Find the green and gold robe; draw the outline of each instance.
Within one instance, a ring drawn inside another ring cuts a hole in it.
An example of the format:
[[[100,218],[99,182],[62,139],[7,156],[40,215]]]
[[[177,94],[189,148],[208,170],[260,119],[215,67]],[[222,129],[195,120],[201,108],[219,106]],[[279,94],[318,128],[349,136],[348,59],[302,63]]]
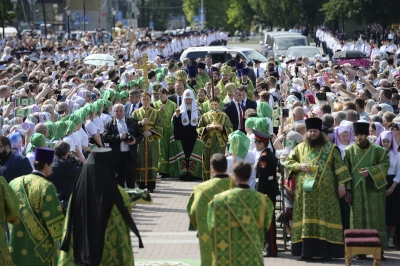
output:
[[[269,229],[274,212],[274,207],[271,201],[267,196],[249,188],[234,188],[216,195],[213,200],[208,204],[208,209],[207,222],[211,235],[213,261],[211,265],[228,266],[239,265],[248,266],[264,265],[264,260],[262,252],[264,244],[264,234]]]
[[[20,206],[19,210],[20,220],[18,224],[10,226],[10,238],[9,249],[12,259],[14,265],[22,266],[23,265],[54,265],[57,261],[57,242],[61,240],[64,217],[61,206],[58,199],[55,186],[44,178],[33,173],[29,175],[18,177],[10,182],[11,187],[17,195],[19,199]]]
[[[225,85],[230,82],[224,83],[222,79],[217,83],[218,84],[214,87],[218,87],[220,90],[220,99],[225,99],[226,95],[227,97],[227,92],[225,88]]]
[[[159,156],[158,169],[159,173],[169,174],[168,159],[169,161],[169,141],[172,134],[172,129],[170,121],[175,112],[177,108],[177,104],[168,99],[167,98],[165,109],[160,111],[160,109],[163,103],[160,100],[154,103],[153,104],[155,109],[159,111],[161,116],[164,123],[162,137],[159,142],[159,146],[160,152]]]
[[[254,86],[251,80],[249,79],[246,81],[248,82],[247,89],[247,98],[254,100],[253,99]],[[237,82],[238,87],[242,86],[242,83],[240,78]]]
[[[134,259],[130,236],[130,230],[122,218],[118,208],[114,205],[111,211],[111,213],[105,232],[105,236],[104,247],[100,266],[119,265],[134,266]],[[73,243],[73,235],[72,233],[68,252],[60,251],[60,257],[58,262],[58,266],[75,266],[74,258]],[[122,187],[118,186],[124,202],[124,206],[128,209],[129,214],[131,214],[131,199]],[[65,222],[63,235],[68,225]],[[67,218],[69,215],[69,209],[68,207]]]
[[[203,174],[202,172],[203,180],[205,181],[210,179],[210,162],[211,156],[215,153],[220,153],[225,154],[226,142],[227,144],[229,134],[233,132],[233,127],[231,122],[228,116],[224,112],[218,111],[216,118],[216,123],[222,125],[223,130],[222,132],[217,129],[213,129],[207,132],[206,126],[213,123],[213,117],[212,115],[213,111],[210,111],[202,115],[197,127],[197,131],[199,136],[203,141],[204,145],[203,146],[202,156],[203,166]]]
[[[5,178],[0,176],[0,232],[1,230],[0,239],[0,265],[12,266],[13,264],[9,251],[6,239],[6,235],[4,234],[5,230],[5,222],[13,223],[17,223],[19,218],[19,200],[16,194],[11,188],[7,182]]]
[[[354,144],[345,149],[345,161],[352,177],[351,181],[346,183],[346,189],[350,190],[352,195],[352,203],[350,206],[350,227],[356,229],[375,229],[379,231],[382,250],[387,247],[386,225],[386,177],[390,164],[390,159],[387,154],[387,152],[384,148],[371,143],[367,149],[362,149]],[[358,173],[361,168],[367,169],[370,175],[364,178]]]
[[[304,142],[295,147],[288,157],[285,164],[288,173],[296,172],[296,189],[293,214],[291,239],[292,243],[292,255],[297,256],[307,255],[295,253],[297,249],[295,245],[303,245],[304,239],[316,239],[324,242],[326,241],[331,249],[327,253],[327,257],[340,257],[344,255],[343,240],[343,230],[338,192],[339,183],[343,185],[348,181],[352,179],[341,157],[339,149],[333,144],[329,142],[322,146],[316,148],[312,148]],[[304,191],[303,186],[305,181],[315,180],[313,191]],[[307,173],[300,170],[300,163],[307,163],[312,172]],[[335,254],[334,250],[339,250],[340,254]],[[318,254],[312,255],[318,258]],[[305,247],[310,249],[311,247]]]
[[[160,114],[160,112],[153,108],[149,107],[146,116],[144,107],[142,107],[134,111],[132,115],[138,122],[142,121],[146,117],[148,118],[148,124],[145,126],[141,126],[142,133],[146,131],[151,131],[152,135],[144,139],[138,146],[138,158],[136,170],[137,171],[136,176],[137,180],[142,183],[149,188],[154,188],[158,171],[159,151],[159,141],[162,137],[164,123]],[[147,147],[147,154],[146,151],[146,145]],[[146,163],[146,157],[147,159],[147,166]],[[141,185],[140,188],[144,188]],[[146,171],[147,173],[147,179],[146,176]]]
[[[211,265],[212,261],[212,251],[211,234],[208,228],[207,221],[207,213],[208,203],[212,200],[215,195],[230,189],[231,178],[228,176],[222,178],[218,177],[214,177],[211,179],[196,186],[190,197],[186,207],[189,217],[190,221],[189,230],[195,231],[197,228],[201,257],[201,265],[206,266]]]
[[[204,105],[207,100],[204,100],[201,104],[200,102],[197,98],[196,102],[199,108],[200,113],[202,116],[205,112],[204,109]]]
[[[207,73],[204,72],[203,75],[197,74],[196,79],[197,82],[199,82],[203,83],[203,87],[204,89],[204,85],[208,82],[211,82],[211,78],[209,77]]]

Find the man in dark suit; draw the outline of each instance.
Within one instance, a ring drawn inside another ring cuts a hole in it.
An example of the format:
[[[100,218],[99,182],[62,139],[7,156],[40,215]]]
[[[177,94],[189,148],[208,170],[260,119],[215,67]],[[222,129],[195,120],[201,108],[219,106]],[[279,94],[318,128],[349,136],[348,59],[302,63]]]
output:
[[[244,90],[244,96],[242,102],[242,106],[243,112],[246,112],[247,109],[257,109],[257,103],[255,101],[248,98],[247,97],[247,87],[241,86],[240,88]]]
[[[234,91],[233,100],[230,102],[224,105],[223,110],[223,112],[225,112],[229,118],[233,126],[233,131],[235,131],[239,129],[244,132],[245,132],[244,123],[244,112],[242,108],[242,100],[244,96],[244,90],[240,88],[236,88]]]
[[[131,90],[129,93],[129,100],[125,105],[124,109],[125,113],[125,116],[130,117],[132,116],[133,112],[141,107],[142,107],[142,103],[140,101],[140,91],[136,90]]]
[[[7,137],[1,136],[0,139],[0,174],[6,179],[8,183],[17,177],[30,174],[33,170],[28,158],[11,152],[11,145],[10,141]]]
[[[251,61],[247,63],[247,68],[251,70],[250,72],[249,70],[248,77],[251,80],[254,87],[256,86],[256,77],[253,67],[253,61],[252,63]]]
[[[205,67],[204,71],[208,74],[211,79],[212,79],[212,75],[214,71],[220,72],[218,71],[220,70],[216,67],[212,66],[212,58],[210,56],[206,56],[205,59],[206,66]]]
[[[176,103],[178,107],[183,103],[183,99],[184,85],[182,82],[176,82],[175,85],[175,91],[176,93],[168,97],[168,99]]]
[[[121,104],[117,104],[113,106],[114,115],[114,119],[105,124],[105,130],[103,134],[103,141],[109,144],[113,154],[115,171],[116,171],[119,185],[123,187],[125,183],[128,188],[135,188],[136,172],[135,170],[138,156],[137,147],[144,137],[136,120],[131,117],[125,117],[124,106]]]

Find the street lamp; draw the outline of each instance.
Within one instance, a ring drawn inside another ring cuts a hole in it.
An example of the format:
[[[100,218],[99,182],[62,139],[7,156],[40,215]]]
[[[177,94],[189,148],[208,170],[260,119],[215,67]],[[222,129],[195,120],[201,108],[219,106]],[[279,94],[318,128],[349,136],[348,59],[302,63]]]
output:
[[[85,33],[86,25],[86,20],[85,22],[86,18],[86,2],[87,1],[83,0],[83,29]]]
[[[68,39],[70,39],[70,21],[71,9],[68,5],[65,9],[65,10],[67,17],[67,25]]]
[[[43,17],[44,23],[44,38],[47,38],[47,25],[46,20],[45,9],[44,0],[42,0]]]

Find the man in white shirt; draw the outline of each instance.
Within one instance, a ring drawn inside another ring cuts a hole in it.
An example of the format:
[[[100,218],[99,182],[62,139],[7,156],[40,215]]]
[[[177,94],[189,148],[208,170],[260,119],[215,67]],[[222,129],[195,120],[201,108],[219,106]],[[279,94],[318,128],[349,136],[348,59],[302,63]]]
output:
[[[254,61],[254,71],[257,79],[258,78],[265,78],[264,72],[266,71],[264,69],[260,67],[261,61],[256,60],[252,60]]]
[[[2,61],[6,61],[10,58],[12,57],[10,53],[11,53],[11,48],[8,46],[4,48],[4,53],[1,58],[0,60]]]
[[[371,47],[370,46],[367,42],[367,38],[366,37],[362,37],[362,40],[363,42],[361,46],[361,50],[360,51],[367,56],[369,55],[371,51]]]
[[[81,57],[84,58],[88,57],[90,55],[89,48],[89,47],[90,46],[86,45],[83,47],[85,51],[81,54]]]
[[[373,40],[371,38],[370,43],[371,47],[370,56],[369,56],[372,60],[374,59],[376,55],[380,54],[380,49],[378,48],[377,43]]]

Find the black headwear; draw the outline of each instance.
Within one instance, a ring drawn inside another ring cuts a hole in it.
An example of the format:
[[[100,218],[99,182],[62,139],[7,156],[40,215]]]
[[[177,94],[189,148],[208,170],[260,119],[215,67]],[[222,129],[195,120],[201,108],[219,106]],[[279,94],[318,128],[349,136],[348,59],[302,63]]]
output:
[[[369,123],[359,122],[354,122],[353,125],[354,135],[363,134],[368,136],[369,134]]]
[[[322,124],[322,120],[319,118],[309,118],[305,120],[306,128],[307,130],[314,129],[321,130]]]
[[[112,150],[109,148],[100,148],[92,151],[90,156],[83,165],[81,170],[75,181],[74,188],[69,208],[69,215],[67,223],[67,230],[60,249],[67,252],[69,247],[69,243],[71,234],[71,229],[73,230],[74,260],[78,265],[97,265],[101,263],[106,228],[111,214],[112,209],[115,204],[127,226],[135,233],[139,240],[139,248],[143,248],[142,240],[134,222],[124,204],[122,196],[118,188],[117,179],[114,171],[113,164]]]

